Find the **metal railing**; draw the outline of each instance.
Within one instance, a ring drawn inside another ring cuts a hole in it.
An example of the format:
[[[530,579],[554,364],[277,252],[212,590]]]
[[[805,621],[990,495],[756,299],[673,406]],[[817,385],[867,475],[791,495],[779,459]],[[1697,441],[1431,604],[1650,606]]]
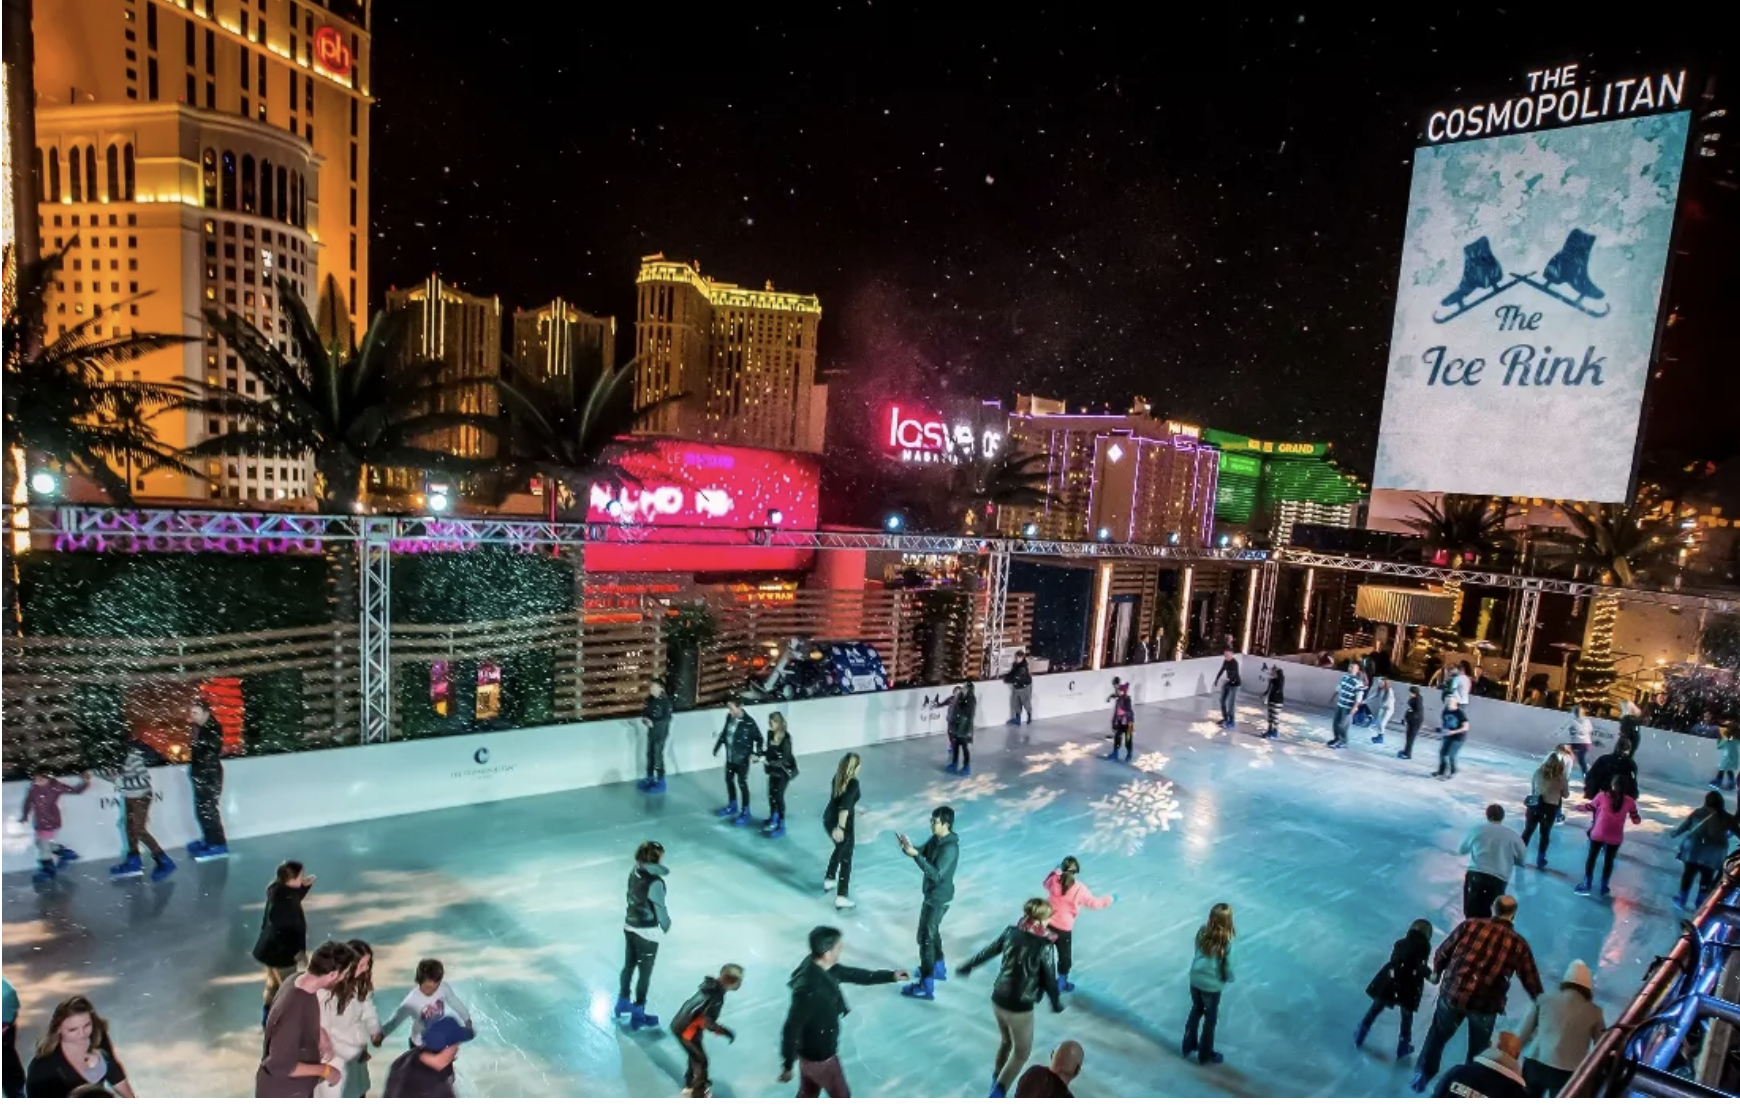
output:
[[[1735,950],[1740,950],[1740,852],[1726,859],[1719,883],[1691,920],[1681,922],[1681,935],[1670,952],[1651,967],[1642,989],[1597,1043],[1563,1089],[1561,1097],[1732,1097],[1721,1086],[1728,1050],[1713,1044],[1725,1043],[1728,1034],[1740,1033],[1740,1006],[1720,995],[1732,986]]]

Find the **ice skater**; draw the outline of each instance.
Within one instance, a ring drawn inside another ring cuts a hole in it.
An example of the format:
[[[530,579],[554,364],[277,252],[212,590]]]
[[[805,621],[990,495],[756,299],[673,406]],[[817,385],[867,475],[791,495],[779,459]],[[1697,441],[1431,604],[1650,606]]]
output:
[[[435,1024],[447,1019],[456,1020],[469,1030],[474,1023],[468,1009],[460,1000],[446,978],[444,962],[431,958],[419,961],[415,970],[414,987],[401,1002],[381,1031],[383,1039],[408,1018],[412,1024],[408,1043],[414,1050],[427,1045],[426,1035]]]
[[[356,953],[346,944],[328,941],[317,948],[309,958],[306,971],[294,977],[273,1004],[263,1029],[262,1057],[256,1072],[256,1098],[311,1098],[321,1082],[336,1088],[343,1082],[342,1067],[330,1063],[331,1046],[320,1025],[319,991],[331,989],[353,970]]]
[[[1515,929],[1516,900],[1508,895],[1499,898],[1490,919],[1464,919],[1434,951],[1432,967],[1439,984],[1435,1006],[1410,1087],[1414,1092],[1424,1092],[1439,1071],[1444,1050],[1465,1021],[1468,1025],[1467,1060],[1471,1062],[1490,1045],[1498,1015],[1503,1011],[1513,976],[1532,1000],[1543,991],[1529,944]]]
[[[1505,809],[1493,803],[1486,808],[1484,821],[1468,831],[1459,848],[1459,853],[1471,857],[1464,879],[1463,908],[1466,919],[1491,917],[1493,903],[1504,894],[1516,865],[1522,864],[1526,853],[1524,840],[1504,824]]]
[[[993,989],[992,1004],[1001,1039],[994,1066],[990,1098],[1005,1098],[1031,1055],[1035,1007],[1041,996],[1049,1001],[1055,1014],[1062,1011],[1053,934],[1047,925],[1052,915],[1052,905],[1044,898],[1032,898],[1024,904],[1023,917],[960,967],[963,980],[978,966],[1000,956],[1000,967]]]
[[[1467,737],[1470,727],[1467,717],[1461,710],[1460,702],[1455,696],[1449,696],[1443,711],[1438,770],[1432,775],[1434,779],[1447,780],[1454,777],[1457,771],[1457,756]]]
[[[823,884],[824,891],[835,891],[835,908],[842,911],[855,905],[849,898],[850,881],[855,840],[855,811],[861,792],[857,777],[861,764],[860,755],[849,752],[841,758],[831,784],[830,798],[824,813],[823,822],[833,844]]]
[[[1673,902],[1682,909],[1686,909],[1693,880],[1697,880],[1699,902],[1705,899],[1716,882],[1716,876],[1727,855],[1728,841],[1736,832],[1734,819],[1727,813],[1721,792],[1713,790],[1707,793],[1703,807],[1688,815],[1671,834],[1673,838],[1684,838],[1677,851],[1677,858],[1684,864],[1678,893]]]
[[[713,749],[715,757],[723,750],[726,756],[725,777],[729,804],[716,812],[720,817],[730,818],[736,826],[745,826],[752,821],[752,800],[748,782],[749,769],[753,758],[761,754],[763,739],[758,724],[745,712],[740,698],[733,696],[727,700],[727,718]]]
[[[643,706],[640,721],[646,735],[646,774],[638,786],[642,792],[661,793],[666,790],[664,754],[674,710],[674,702],[667,692],[663,680],[654,677],[649,684],[649,691]]]
[[[315,1098],[364,1098],[370,1087],[367,1052],[371,1046],[379,1048],[385,1037],[372,997],[372,947],[361,939],[354,939],[346,943],[356,957],[347,974],[330,988],[319,990],[316,995],[320,1005],[320,1027],[331,1049],[330,1063],[342,1070],[342,1082],[336,1086],[323,1083],[315,1087]]]
[[[1332,740],[1326,745],[1334,750],[1347,746],[1349,729],[1354,715],[1364,701],[1366,687],[1358,661],[1349,661],[1337,687],[1334,711],[1332,718]]]
[[[1588,833],[1589,843],[1584,879],[1573,891],[1579,895],[1590,895],[1597,857],[1604,854],[1603,870],[1600,891],[1603,897],[1611,896],[1610,881],[1618,851],[1624,840],[1626,819],[1635,825],[1642,822],[1634,799],[1623,791],[1621,778],[1615,777],[1609,783],[1606,791],[1580,807],[1593,813],[1592,825]]]
[[[1263,667],[1268,680],[1263,695],[1266,712],[1266,728],[1263,739],[1275,739],[1279,737],[1278,725],[1280,712],[1285,704],[1285,673],[1278,665]]]
[[[799,1098],[815,1098],[825,1091],[832,1099],[852,1096],[838,1058],[841,1018],[849,1012],[840,986],[888,984],[908,980],[906,971],[871,971],[839,964],[843,951],[843,934],[834,927],[815,927],[808,936],[809,955],[790,977],[791,1003],[781,1036],[782,1068],[776,1080],[785,1084],[792,1079],[794,1067],[799,1071]]]
[[[1372,744],[1382,744],[1385,740],[1385,733],[1395,711],[1395,694],[1388,677],[1381,677],[1371,698],[1376,702],[1372,707],[1373,715],[1373,730],[1370,740]]]
[[[917,930],[919,961],[917,979],[901,990],[904,995],[915,999],[934,1000],[935,983],[947,980],[947,971],[941,935],[941,924],[952,902],[954,891],[954,880],[959,858],[959,841],[954,831],[955,811],[946,805],[934,809],[931,819],[931,836],[922,849],[918,848],[902,833],[896,833],[900,849],[915,861],[923,876],[923,897]]]
[[[402,1054],[391,1063],[385,1089],[386,1099],[440,1098],[457,1097],[454,1064],[461,1045],[475,1038],[475,1030],[451,1016],[433,1021],[426,1029],[424,1039]]]
[[[1407,704],[1404,713],[1405,742],[1404,749],[1396,756],[1401,760],[1411,760],[1413,749],[1424,719],[1424,705],[1419,686],[1410,686]]]
[[[667,868],[661,863],[666,850],[659,842],[647,841],[638,847],[634,857],[635,865],[627,880],[627,904],[624,927],[625,955],[614,1014],[618,1018],[630,1016],[630,1030],[658,1027],[659,1019],[645,1011],[652,973],[663,935],[669,931],[671,924],[665,901]],[[630,1001],[631,984],[634,997]]]
[[[695,994],[678,1009],[673,1024],[688,1060],[682,1096],[692,1098],[705,1098],[711,1095],[711,1085],[704,1035],[710,1033],[724,1037],[730,1043],[735,1043],[735,1032],[719,1023],[727,993],[735,991],[740,987],[744,977],[744,969],[738,964],[725,964],[717,976],[704,978]]]
[[[1547,755],[1532,777],[1532,791],[1527,803],[1525,826],[1521,841],[1526,848],[1537,828],[1540,835],[1535,868],[1545,870],[1547,865],[1546,857],[1551,834],[1560,816],[1562,807],[1570,792],[1567,767],[1557,747]]]
[[[946,771],[967,777],[971,771],[971,746],[973,741],[976,712],[976,696],[973,683],[969,680],[958,686],[943,705],[948,707],[947,728],[950,747],[950,759]]]
[[[1590,771],[1588,760],[1588,754],[1593,744],[1593,724],[1581,705],[1577,704],[1571,707],[1571,718],[1567,725],[1565,744],[1577,764],[1579,771],[1586,781]]]
[[[767,734],[764,745],[764,766],[767,776],[769,818],[763,822],[762,829],[769,837],[784,837],[786,812],[785,797],[790,782],[799,772],[785,718],[781,712],[775,711],[770,714]]]
[[[1740,770],[1740,737],[1733,722],[1719,725],[1716,747],[1718,755],[1718,765],[1715,778],[1710,783],[1713,788],[1736,788],[1736,775]]]
[[[62,825],[61,796],[82,794],[91,784],[91,774],[84,771],[77,784],[69,785],[39,769],[33,773],[20,816],[21,823],[33,824],[37,867],[34,880],[52,879],[58,870],[79,857],[77,853],[59,844],[57,838]]]
[[[1433,927],[1428,920],[1416,919],[1405,935],[1394,943],[1390,957],[1367,986],[1366,994],[1373,1001],[1358,1025],[1355,1035],[1355,1047],[1362,1047],[1379,1015],[1392,1006],[1399,1009],[1400,1027],[1396,1056],[1400,1060],[1413,1053],[1412,1036],[1414,1016],[1420,1005],[1426,980],[1430,974]]]
[[[218,860],[228,855],[226,834],[222,818],[224,736],[220,722],[216,719],[208,702],[202,698],[196,700],[189,713],[191,729],[188,769],[196,819],[200,827],[201,838],[187,845],[187,853],[196,861]]]
[[[1095,897],[1079,879],[1080,865],[1074,856],[1066,856],[1057,868],[1048,875],[1043,884],[1052,908],[1049,925],[1055,935],[1059,989],[1064,992],[1074,991],[1075,985],[1069,980],[1073,965],[1073,926],[1081,909],[1102,910],[1114,903],[1114,896]]]
[[[1008,673],[1004,676],[1004,680],[1010,687],[1011,716],[1008,722],[1012,725],[1032,722],[1032,677],[1030,667],[1024,652],[1018,651]]]
[[[1523,1047],[1522,1072],[1530,1097],[1556,1098],[1606,1029],[1604,1013],[1592,998],[1592,975],[1586,963],[1574,959],[1567,968],[1557,991],[1538,996],[1518,1032]]]
[[[1194,943],[1194,956],[1189,973],[1191,1005],[1182,1042],[1182,1053],[1187,1057],[1194,1053],[1203,1065],[1223,1062],[1223,1055],[1215,1050],[1215,1039],[1221,995],[1225,987],[1235,980],[1232,945],[1235,935],[1232,910],[1227,903],[1217,903],[1212,908],[1207,921],[1197,932]]]
[[[123,803],[126,855],[120,863],[110,867],[111,877],[122,878],[140,876],[144,873],[140,855],[141,844],[149,850],[154,863],[150,877],[153,882],[163,881],[175,871],[176,866],[149,830],[153,785],[146,755],[147,748],[135,741],[128,743],[125,756],[119,768],[113,772],[105,772],[103,776],[112,782]]]
[[[1236,695],[1240,684],[1239,661],[1230,644],[1223,652],[1223,663],[1214,681],[1214,686],[1219,688],[1219,701],[1221,714],[1220,725],[1224,728],[1232,728],[1236,722]]]
[[[251,955],[264,969],[262,1020],[264,1026],[284,981],[298,971],[306,953],[307,925],[302,903],[317,879],[306,871],[302,862],[288,859],[277,867],[274,880],[268,887],[260,931]]]
[[[1107,699],[1114,704],[1111,721],[1113,745],[1111,752],[1106,756],[1108,760],[1117,760],[1120,750],[1124,752],[1126,762],[1133,756],[1134,711],[1129,684],[1113,677],[1114,691]]]

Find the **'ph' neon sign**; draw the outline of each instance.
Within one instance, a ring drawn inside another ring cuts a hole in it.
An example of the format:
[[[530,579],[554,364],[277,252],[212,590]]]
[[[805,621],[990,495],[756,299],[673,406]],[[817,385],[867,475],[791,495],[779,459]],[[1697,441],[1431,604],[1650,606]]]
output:
[[[317,30],[314,41],[315,57],[320,66],[337,76],[347,76],[351,71],[353,63],[353,55],[341,32],[330,26],[322,26]]]

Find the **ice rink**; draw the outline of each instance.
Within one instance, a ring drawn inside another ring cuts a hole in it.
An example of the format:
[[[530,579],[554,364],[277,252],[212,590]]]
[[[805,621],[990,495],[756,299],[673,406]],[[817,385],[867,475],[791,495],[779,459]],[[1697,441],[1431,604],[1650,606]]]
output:
[[[1326,751],[1327,722],[1315,712],[1289,711],[1280,741],[1264,742],[1254,701],[1241,708],[1237,733],[1219,732],[1209,697],[1140,708],[1134,764],[1107,762],[1107,712],[978,732],[973,777],[947,777],[941,737],[865,748],[853,911],[837,914],[820,884],[828,847],[819,821],[836,755],[805,756],[789,797],[791,833],[780,841],[714,819],[724,784],[713,771],[673,778],[668,794],[648,798],[628,784],[235,842],[228,862],[187,864],[166,883],[110,882],[105,864],[76,864],[47,892],[9,874],[4,883],[4,970],[23,1000],[19,1044],[27,1057],[55,1000],[84,991],[111,1022],[120,1057],[141,1096],[251,1095],[259,1050],[259,970],[249,955],[274,865],[295,856],[320,877],[306,904],[312,946],[327,938],[366,938],[376,949],[377,1002],[384,1016],[407,990],[418,958],[439,957],[479,1027],[457,1062],[462,1096],[676,1096],[684,1055],[664,1029],[630,1034],[610,1020],[622,950],[624,886],[635,845],[651,837],[666,844],[672,930],[660,952],[649,1008],[668,1020],[702,978],[728,960],[747,966],[747,981],[724,1008],[738,1041],[710,1040],[716,1096],[791,1095],[775,1082],[788,979],[815,924],[844,928],[849,965],[912,969],[921,875],[894,843],[896,829],[922,842],[933,806],[954,805],[962,847],[957,898],[943,928],[949,964],[959,964],[1010,922],[1063,855],[1077,854],[1090,889],[1118,902],[1077,922],[1075,981],[1064,1015],[1038,1014],[1035,1061],[1066,1037],[1087,1047],[1077,1096],[1405,1096],[1410,1065],[1394,1059],[1396,1016],[1384,1016],[1363,1051],[1351,1043],[1368,980],[1413,918],[1431,919],[1440,939],[1461,917],[1459,840],[1490,802],[1504,803],[1518,831],[1532,763],[1481,745],[1477,726],[1454,783],[1431,780],[1437,742],[1425,737],[1410,764],[1357,732],[1349,750]],[[1643,816],[1620,855],[1612,901],[1574,896],[1588,817],[1574,812],[1553,841],[1550,871],[1518,871],[1519,922],[1550,985],[1574,957],[1595,967],[1597,997],[1612,1018],[1677,932],[1672,828],[1702,793],[1652,786],[1645,748]],[[997,1038],[989,1002],[995,967],[940,985],[934,1004],[904,999],[895,987],[850,989],[839,1055],[857,1096],[986,1096]],[[1222,1066],[1205,1068],[1179,1055],[1193,933],[1218,899],[1234,905],[1239,966],[1221,1007]],[[371,1064],[377,1096],[404,1036],[396,1035]],[[1517,985],[1501,1028],[1521,1022],[1526,998]]]

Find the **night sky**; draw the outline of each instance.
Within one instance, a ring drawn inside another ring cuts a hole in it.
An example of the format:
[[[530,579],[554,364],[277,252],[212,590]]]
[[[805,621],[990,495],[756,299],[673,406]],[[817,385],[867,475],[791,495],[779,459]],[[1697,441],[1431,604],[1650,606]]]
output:
[[[1598,20],[1563,9],[1409,6],[1419,14],[1356,15],[1306,8],[1260,15],[1147,13],[1151,20],[1089,23],[1075,6],[982,25],[888,4],[727,6],[725,22],[678,7],[621,7],[605,20],[596,6],[453,5],[377,4],[374,46],[373,285],[414,284],[433,270],[469,291],[500,294],[507,311],[558,297],[619,316],[619,359],[633,354],[633,276],[644,253],[696,260],[715,278],[819,294],[823,304],[821,366],[837,371],[832,447],[871,397],[1052,395],[1095,408],[1145,394],[1157,413],[1274,438],[1334,439],[1345,462],[1369,476],[1379,413],[1412,152],[1430,109],[1520,90],[1522,72],[1577,60],[1591,79],[1693,65],[1726,70],[1713,28],[1640,31],[1637,18]],[[1656,398],[1651,437],[1731,454],[1740,396],[1718,303],[1740,289],[1733,149],[1691,170],[1666,374]]]

